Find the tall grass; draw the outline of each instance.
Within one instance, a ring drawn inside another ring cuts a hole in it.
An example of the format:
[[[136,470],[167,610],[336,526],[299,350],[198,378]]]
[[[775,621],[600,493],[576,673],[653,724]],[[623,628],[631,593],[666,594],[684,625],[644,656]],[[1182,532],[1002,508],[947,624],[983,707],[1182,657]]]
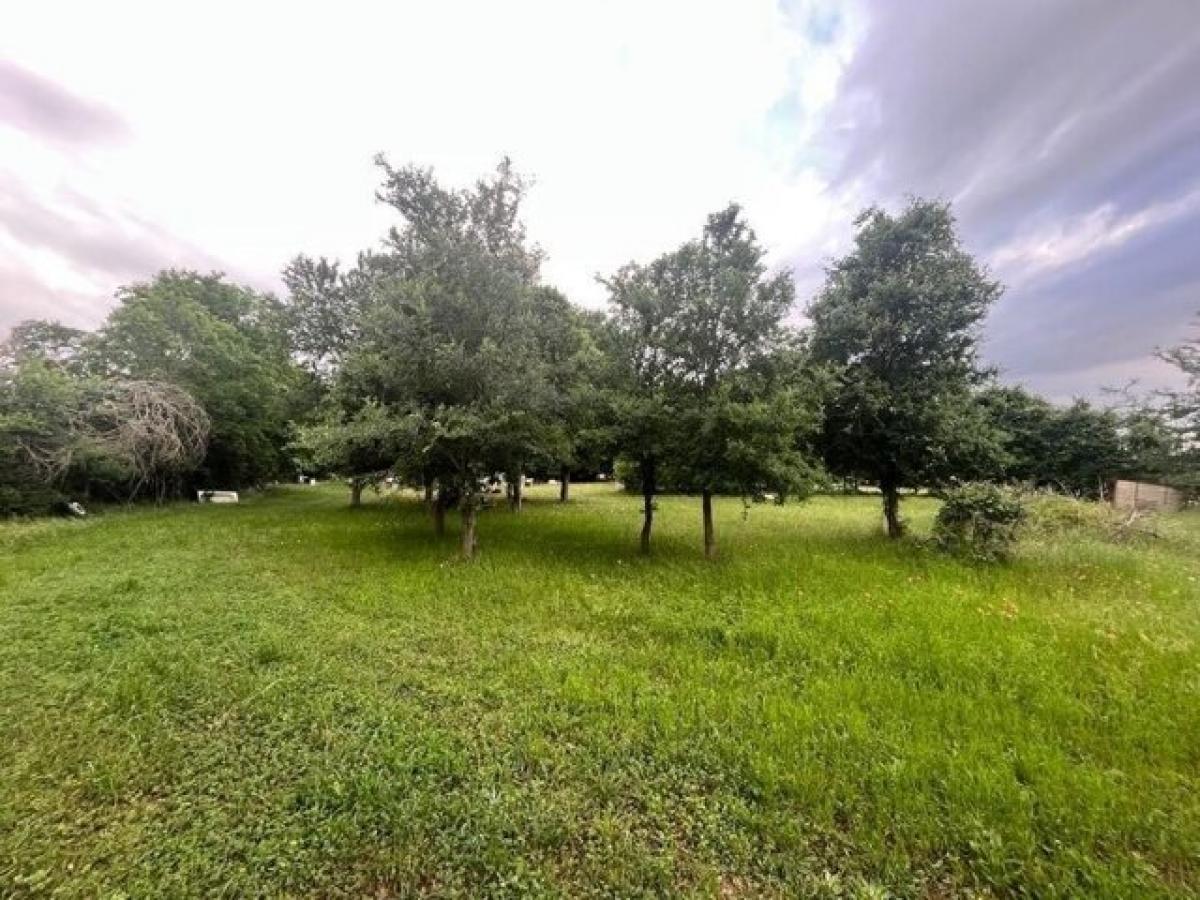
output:
[[[785,507],[717,504],[720,561],[701,559],[699,500],[664,498],[651,559],[636,555],[637,501],[602,487],[583,489],[564,507],[539,488],[520,516],[493,509],[482,516],[480,560],[457,563],[453,533],[438,541],[416,501],[378,498],[353,511],[339,488],[284,488],[235,507],[186,506],[111,514],[85,523],[0,526],[0,896],[455,896],[776,896],[1195,896],[1200,879],[1200,519],[1182,515],[1155,541],[1120,547],[1083,534],[1037,535],[1008,567],[974,567],[882,538],[876,499],[824,498]],[[929,528],[934,501],[906,500],[918,533]]]

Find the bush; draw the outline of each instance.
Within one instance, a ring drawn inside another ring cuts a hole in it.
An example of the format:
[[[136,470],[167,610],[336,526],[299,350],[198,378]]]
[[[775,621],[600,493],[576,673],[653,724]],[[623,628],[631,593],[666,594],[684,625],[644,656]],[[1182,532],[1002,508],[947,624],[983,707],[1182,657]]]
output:
[[[0,472],[0,518],[23,515],[37,515],[47,513],[55,503],[61,499],[60,495],[54,490],[34,481],[18,484],[4,483]]]
[[[1018,494],[1011,490],[984,483],[963,485],[948,492],[936,518],[933,533],[935,543],[946,552],[986,562],[1003,561],[1011,556],[1025,513]]]
[[[1046,537],[1067,533],[1087,533],[1107,538],[1115,523],[1114,515],[1110,507],[1103,503],[1048,491],[1041,491],[1025,497],[1024,505],[1027,513],[1029,530],[1035,534]]]

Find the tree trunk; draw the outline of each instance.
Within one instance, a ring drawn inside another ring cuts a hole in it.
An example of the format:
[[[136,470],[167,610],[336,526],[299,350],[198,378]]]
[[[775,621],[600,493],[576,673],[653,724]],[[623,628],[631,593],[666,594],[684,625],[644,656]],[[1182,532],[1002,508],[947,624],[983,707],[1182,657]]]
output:
[[[514,486],[512,501],[512,510],[517,513],[520,513],[522,509],[524,478],[523,472],[518,472]]]
[[[704,540],[704,552],[706,559],[712,560],[716,558],[717,552],[712,510],[712,492],[707,488],[702,491],[702,505]]]
[[[560,503],[565,503],[569,501],[570,470],[566,466],[562,466],[560,474],[560,486],[559,499]]]
[[[653,522],[654,506],[654,499],[656,491],[656,480],[655,463],[653,459],[644,459],[642,466],[642,484],[644,505],[643,510],[644,519],[640,539],[640,552],[644,555],[650,554],[650,542]]]
[[[904,525],[899,508],[900,500],[897,485],[891,482],[882,482],[881,487],[883,499],[883,506],[888,536],[892,539],[897,539],[902,537],[904,533]]]
[[[434,488],[433,479],[426,477],[424,479],[424,504],[428,510],[432,511],[434,502]]]
[[[476,524],[477,510],[475,501],[473,497],[466,497],[461,503],[461,554],[464,559],[473,559],[476,548]]]
[[[359,507],[361,504],[361,499],[364,483],[358,479],[352,479],[350,483],[351,495],[350,505],[353,507]]]
[[[434,523],[435,533],[438,537],[444,536],[445,531],[446,501],[440,489],[438,494],[432,505],[432,511]]]

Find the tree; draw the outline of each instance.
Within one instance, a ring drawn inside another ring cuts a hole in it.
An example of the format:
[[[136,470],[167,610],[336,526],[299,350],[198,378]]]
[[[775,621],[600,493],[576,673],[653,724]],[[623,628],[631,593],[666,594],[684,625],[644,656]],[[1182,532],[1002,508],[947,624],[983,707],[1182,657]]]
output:
[[[14,326],[6,340],[0,346],[0,367],[15,367],[31,360],[39,360],[75,375],[83,375],[89,332],[46,320],[26,320]]]
[[[1167,410],[1160,406],[1147,403],[1135,403],[1132,407],[1121,412],[1119,419],[1119,432],[1130,473],[1139,480],[1173,483],[1187,470],[1187,449],[1186,436]]]
[[[382,480],[395,465],[401,451],[403,423],[377,402],[368,402],[352,415],[346,415],[339,409],[331,409],[314,423],[298,427],[292,448],[306,464],[317,469],[331,471],[347,478],[351,494],[350,506],[359,507],[363,489]]]
[[[557,439],[548,443],[550,454],[535,462],[559,477],[559,502],[568,502],[572,471],[575,467],[598,468],[607,456],[611,441],[602,398],[602,390],[610,377],[602,345],[603,318],[575,308],[560,291],[551,287],[537,287],[530,295],[530,326],[550,394],[546,412],[558,425]]]
[[[291,360],[281,307],[272,297],[226,282],[220,274],[206,275],[182,271],[165,271],[149,282],[130,285],[118,291],[119,306],[108,317],[89,350],[89,369],[107,378],[165,381],[181,386],[201,403],[211,420],[211,436],[200,476],[210,484],[239,487],[263,482],[284,472],[289,464],[285,449],[288,438],[287,423],[305,402],[305,379]]]
[[[700,492],[705,553],[710,559],[717,554],[711,501],[715,492],[732,490],[747,496],[771,489],[796,493],[814,471],[798,449],[802,431],[815,422],[811,398],[783,387],[778,379],[767,378],[755,368],[784,346],[786,334],[781,322],[795,298],[790,273],[782,272],[768,278],[763,251],[736,204],[709,216],[701,239],[688,242],[644,268],[629,266],[609,282],[613,297],[614,319],[622,336],[631,394],[623,406],[622,448],[638,460],[644,495],[643,551],[647,551],[661,457],[667,457],[675,479],[688,489]]]
[[[74,440],[70,426],[70,414],[81,405],[79,383],[41,360],[33,359],[18,365],[0,366],[0,514],[26,514],[46,512],[61,496],[60,488],[65,471],[55,464]]]
[[[483,482],[498,470],[518,473],[530,460],[554,454],[561,439],[550,386],[533,325],[540,250],[528,246],[519,213],[527,185],[504,159],[493,175],[466,189],[445,189],[428,170],[413,167],[393,168],[382,158],[378,160],[385,179],[376,197],[400,214],[401,223],[390,230],[382,251],[372,257],[374,299],[359,341],[345,358],[333,388],[334,400],[350,407],[374,400],[404,422],[396,468],[407,479],[437,486],[435,521],[452,501],[462,513],[462,554],[470,558],[476,550],[476,520],[483,496]]]
[[[1048,450],[1041,481],[1058,489],[1085,497],[1102,498],[1108,481],[1116,476],[1132,474],[1132,462],[1122,439],[1120,418],[1114,410],[1097,408],[1083,400],[1076,400],[1068,408],[1057,410],[1047,423],[1046,443]]]
[[[679,295],[667,289],[672,275],[670,261],[664,257],[647,266],[629,263],[604,282],[610,293],[611,346],[616,359],[619,380],[610,395],[614,424],[614,445],[633,465],[643,498],[643,521],[640,537],[640,553],[649,554],[658,486],[659,468],[664,458],[670,455],[678,416],[672,390],[674,383],[670,356],[666,348]]]
[[[1165,392],[1165,413],[1180,439],[1181,449],[1172,466],[1171,482],[1177,486],[1194,492],[1200,489],[1200,336],[1195,336],[1177,346],[1161,353],[1160,357],[1180,370],[1186,380],[1185,387],[1178,390]],[[1196,324],[1200,328],[1200,318]]]
[[[0,439],[0,506],[7,511],[42,511],[62,493],[77,491],[88,497],[93,491],[132,502],[148,486],[160,503],[178,479],[199,465],[205,453],[209,427],[208,416],[194,398],[176,385],[145,381],[117,381],[73,376],[40,359],[33,359],[16,369],[6,369],[0,380]]]
[[[1163,463],[1155,455],[1170,451],[1161,444],[1164,436],[1154,422],[1152,410],[1139,408],[1122,414],[1113,409],[1097,408],[1081,399],[1066,407],[1058,407],[1020,387],[990,386],[979,394],[979,404],[988,422],[999,438],[1001,452],[990,459],[991,467],[982,474],[995,480],[1023,483],[1036,487],[1046,487],[1080,496],[1100,497],[1108,480],[1123,476],[1148,477]]]
[[[977,395],[985,417],[999,437],[1001,452],[991,459],[992,469],[982,474],[992,480],[1044,485],[1051,483],[1056,475],[1049,468],[1051,450],[1051,424],[1057,413],[1055,408],[1051,403],[1019,386],[989,385]]]
[[[200,465],[205,457],[211,422],[202,406],[186,390],[168,383],[138,380],[105,383],[87,399],[87,407],[77,416],[74,426],[78,438],[88,451],[114,460],[128,472],[129,500],[135,499],[144,487],[151,487],[157,502],[164,500],[177,480]]]
[[[322,383],[329,382],[347,356],[360,342],[367,319],[375,303],[382,279],[387,275],[387,259],[375,253],[365,252],[359,255],[356,266],[345,272],[340,271],[339,263],[322,258],[316,259],[303,255],[296,256],[283,271],[282,278],[288,290],[283,312],[294,355]]]
[[[976,359],[980,323],[1001,290],[961,247],[948,205],[915,199],[898,216],[870,207],[857,218],[854,250],[830,266],[824,288],[809,307],[814,358],[839,368],[838,384],[827,410],[824,430],[825,460],[834,473],[875,481],[880,487],[888,533],[894,539],[903,533],[898,497],[901,488],[936,484],[973,474],[998,448],[997,438],[971,394],[987,377]]]
[[[1159,353],[1160,358],[1179,369],[1186,380],[1186,387],[1180,390],[1166,392],[1166,396],[1174,402],[1172,410],[1173,414],[1187,423],[1193,430],[1194,434],[1200,435],[1200,336],[1195,336],[1174,347]],[[1196,321],[1196,327],[1200,329],[1200,316]]]

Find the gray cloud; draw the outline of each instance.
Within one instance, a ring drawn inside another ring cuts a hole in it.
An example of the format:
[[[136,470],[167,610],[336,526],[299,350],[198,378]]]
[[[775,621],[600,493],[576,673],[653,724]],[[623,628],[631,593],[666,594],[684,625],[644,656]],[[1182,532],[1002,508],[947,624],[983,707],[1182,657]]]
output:
[[[35,318],[56,320],[77,326],[89,326],[97,324],[103,309],[97,302],[96,298],[83,294],[51,288],[27,271],[0,264],[0,341],[4,338],[12,327],[24,320]]]
[[[969,248],[994,262],[996,274],[1011,285],[989,322],[988,352],[1010,375],[1057,393],[1096,394],[1095,373],[1150,357],[1154,347],[1179,339],[1200,303],[1200,205],[1185,202],[1200,186],[1200,8],[1191,0],[1157,0],[1149,5],[1112,0],[978,0],[927,0],[916,4],[870,0],[870,29],[848,68],[829,117],[826,142],[836,189],[895,204],[908,192],[953,200]]]
[[[0,123],[32,134],[39,137],[69,144],[85,143],[123,138],[128,134],[128,127],[122,118],[103,105],[75,95],[53,82],[0,58]]]
[[[89,274],[122,278],[152,270],[170,255],[164,237],[154,229],[122,223],[90,204],[75,203],[67,207],[51,207],[23,189],[15,179],[0,178],[0,228],[6,229],[16,241],[25,246],[49,249],[68,260],[76,268]]]
[[[68,269],[91,283],[105,286],[92,295],[49,288],[32,270],[16,261],[0,264],[0,335],[25,318],[47,318],[78,326],[97,325],[112,304],[114,291],[121,285],[150,277],[163,268],[179,267],[223,271],[220,261],[140,217],[106,206],[70,188],[62,188],[52,197],[43,197],[25,189],[17,178],[0,173],[0,229],[28,252],[48,252]]]

